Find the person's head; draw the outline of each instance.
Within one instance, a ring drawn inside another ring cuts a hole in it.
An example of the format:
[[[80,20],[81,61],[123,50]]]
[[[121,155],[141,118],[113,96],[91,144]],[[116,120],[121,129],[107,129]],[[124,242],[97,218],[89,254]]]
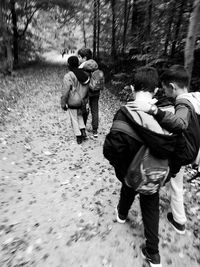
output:
[[[156,91],[158,86],[159,80],[158,74],[156,69],[152,67],[140,67],[136,72],[134,78],[134,89],[135,93],[142,91],[151,93],[153,95]]]
[[[90,59],[92,59],[92,51],[88,48],[82,47],[84,48],[79,49],[78,52],[78,57],[80,64]]]
[[[79,61],[77,56],[70,56],[68,59],[67,64],[69,69],[71,70],[77,68],[78,68],[79,64]]]
[[[173,65],[161,75],[160,79],[162,84],[162,86],[165,92],[166,96],[170,97],[175,98],[179,95],[188,91],[189,77],[189,76],[186,70],[183,66],[179,65]]]

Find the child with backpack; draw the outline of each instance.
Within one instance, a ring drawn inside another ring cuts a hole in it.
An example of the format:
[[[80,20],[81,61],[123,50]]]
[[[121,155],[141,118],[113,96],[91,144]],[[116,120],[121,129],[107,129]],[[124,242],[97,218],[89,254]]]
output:
[[[92,52],[90,49],[86,48],[81,48],[83,49],[78,50],[78,56],[80,64],[79,68],[81,68],[86,71],[89,75],[90,77],[89,90],[89,105],[91,112],[92,120],[92,124],[93,138],[97,138],[98,137],[99,117],[99,102],[100,92],[104,87],[104,76],[103,72],[99,69],[97,62],[92,59]],[[85,125],[87,122],[88,113],[85,113],[84,115]]]
[[[65,75],[63,81],[63,94],[61,98],[61,106],[63,110],[68,110],[76,139],[77,143],[80,144],[87,138],[85,128],[85,124],[83,118],[83,112],[85,108],[87,101],[88,101],[89,77],[82,69],[78,69],[79,63],[78,57],[74,56],[68,57],[68,65],[69,71]]]
[[[154,117],[159,123],[163,127],[170,131],[178,134],[178,141],[170,164],[172,176],[171,183],[171,206],[172,212],[167,214],[167,219],[175,230],[180,234],[185,234],[185,228],[186,218],[183,200],[183,171],[176,176],[176,175],[180,170],[182,166],[190,164],[194,162],[198,155],[200,144],[200,93],[198,92],[189,93],[188,88],[189,76],[183,66],[179,65],[174,65],[163,73],[161,77],[162,86],[166,95],[175,99],[175,114],[168,111],[163,111],[155,105],[151,105],[147,103],[144,105],[141,103],[137,105],[136,103],[129,103],[129,107],[133,110],[140,110],[152,114],[152,109]]]
[[[109,133],[106,136],[103,148],[103,152],[105,157],[115,169],[116,176],[120,181],[122,183],[119,202],[116,209],[116,215],[118,223],[125,223],[130,208],[136,196],[140,191],[132,187],[128,184],[126,179],[129,174],[129,168],[132,162],[138,155],[144,143],[148,147],[150,151],[155,157],[159,156],[163,160],[167,159],[172,155],[176,141],[176,137],[163,129],[159,125],[152,115],[146,114],[143,112],[132,111],[127,105],[120,108],[114,116],[113,123]],[[146,186],[146,194],[144,191],[140,193],[140,203],[144,227],[144,231],[146,242],[142,249],[142,256],[149,262],[150,266],[162,266],[159,251],[159,238],[158,234],[159,230],[159,194],[157,184],[153,181]],[[151,105],[155,102],[153,98],[155,92],[158,85],[158,76],[157,71],[153,68],[141,68],[137,70],[134,79],[135,100],[132,102],[136,104],[140,103],[147,104]],[[134,178],[137,180],[138,176],[136,170]],[[149,184],[151,192],[149,194]]]

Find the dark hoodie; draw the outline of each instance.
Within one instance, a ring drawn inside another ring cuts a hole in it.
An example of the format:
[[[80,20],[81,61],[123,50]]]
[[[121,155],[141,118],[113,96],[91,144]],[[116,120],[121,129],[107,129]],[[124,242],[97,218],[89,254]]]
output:
[[[137,123],[127,108],[122,106],[115,115],[113,120],[113,124],[110,131],[107,135],[104,144],[103,149],[103,153],[105,157],[115,169],[117,178],[122,182],[126,174],[128,168],[131,162],[143,144],[147,145],[153,155],[162,159],[170,158],[174,150],[176,142],[176,135],[168,135],[156,132],[145,127]]]

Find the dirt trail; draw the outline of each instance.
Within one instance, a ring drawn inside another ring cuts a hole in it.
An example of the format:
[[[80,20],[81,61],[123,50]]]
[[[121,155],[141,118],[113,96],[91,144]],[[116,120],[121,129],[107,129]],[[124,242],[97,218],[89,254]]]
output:
[[[102,93],[100,101],[100,132],[98,140],[89,139],[80,146],[75,141],[68,114],[60,109],[60,102],[61,83],[64,72],[64,67],[42,66],[19,71],[18,75],[26,82],[28,89],[22,98],[12,107],[6,119],[5,125],[1,125],[0,132],[0,267],[34,266],[41,267],[131,267],[147,266],[140,256],[140,246],[143,242],[143,230],[140,211],[137,198],[129,215],[129,221],[124,225],[117,224],[115,220],[114,209],[117,204],[120,184],[116,179],[113,170],[102,155],[102,147],[105,136],[111,125],[114,111],[120,106],[119,101],[106,90]],[[195,237],[194,224],[198,228],[200,216],[197,205],[200,197],[198,192],[193,207],[193,212],[187,211],[191,216],[188,225],[189,229],[184,237],[175,234],[166,221],[166,214],[169,208],[169,202],[167,196],[167,189],[162,189],[161,196],[160,246],[163,266],[181,267],[185,266],[195,267],[200,265],[199,244],[199,230]],[[90,117],[87,128],[88,137],[91,135]],[[188,201],[186,205],[192,204]]]

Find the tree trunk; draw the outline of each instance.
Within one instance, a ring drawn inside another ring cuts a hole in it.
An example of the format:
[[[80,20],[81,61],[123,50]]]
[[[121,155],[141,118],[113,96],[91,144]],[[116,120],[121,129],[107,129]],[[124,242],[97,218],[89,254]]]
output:
[[[176,45],[178,40],[178,36],[179,34],[180,28],[182,21],[184,8],[187,1],[188,0],[181,0],[181,2],[179,10],[178,18],[175,30],[175,34],[173,40],[171,50],[171,57],[173,57],[175,53],[176,49]]]
[[[168,25],[166,37],[164,48],[164,55],[167,55],[168,53],[167,54],[169,42],[171,38],[171,29],[174,19],[175,8],[176,4],[176,0],[174,0],[174,2],[172,4],[171,8],[169,10],[169,16]]]
[[[2,59],[0,59],[0,60],[2,64],[2,71],[5,73],[11,73],[13,69],[13,59],[11,45],[11,40],[9,35],[7,31],[6,21],[3,14],[6,12],[6,2],[3,0],[1,0],[0,5],[0,33],[2,34],[3,44],[2,42],[3,50],[5,50],[5,54],[4,54]]]
[[[96,58],[96,46],[97,46],[96,41],[97,37],[96,39],[97,26],[97,22],[96,24],[97,20],[97,0],[94,0],[93,3],[93,57]]]
[[[147,21],[146,34],[145,38],[146,42],[149,42],[150,41],[151,33],[151,28],[152,12],[153,0],[149,0],[148,3],[148,16]]]
[[[99,50],[100,46],[99,48],[100,44],[100,0],[97,0],[97,60],[99,60]]]
[[[123,33],[122,48],[122,54],[124,54],[125,46],[126,38],[127,24],[127,10],[128,0],[125,0],[124,3],[124,28]]]
[[[195,0],[193,6],[193,10],[190,17],[189,27],[186,41],[185,50],[185,68],[187,69],[190,78],[189,81],[191,81],[193,67],[194,55],[195,44],[198,27],[199,26],[198,24],[200,16],[200,0]]]
[[[11,0],[10,2],[11,6],[12,22],[13,28],[13,47],[14,61],[14,65],[17,65],[18,63],[18,38],[17,21],[17,16],[15,8],[15,0]]]
[[[136,26],[135,28],[135,24],[137,24],[137,9],[136,0],[133,0],[132,6],[132,10],[131,25],[131,31],[132,35],[134,34],[135,30]]]
[[[112,16],[112,37],[111,52],[111,56],[113,60],[115,60],[116,54],[116,42],[115,44],[116,39],[115,41],[116,35],[116,20],[115,7],[116,3],[115,0],[111,0]]]
[[[82,25],[83,37],[84,42],[84,46],[87,47],[86,33],[85,28],[85,17],[83,13]]]

